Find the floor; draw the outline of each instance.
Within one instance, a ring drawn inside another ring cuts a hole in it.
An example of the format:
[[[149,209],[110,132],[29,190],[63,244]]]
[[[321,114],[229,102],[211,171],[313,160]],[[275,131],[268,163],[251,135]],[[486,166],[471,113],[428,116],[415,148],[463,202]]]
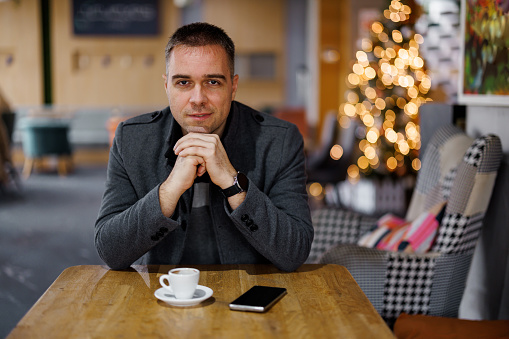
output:
[[[93,244],[94,224],[99,208],[106,176],[106,164],[85,165],[77,163],[74,172],[64,177],[59,176],[56,171],[50,168],[46,171],[35,173],[26,179],[21,179],[21,190],[12,184],[0,194],[0,338],[4,338],[64,269],[70,266],[102,263],[96,252]],[[22,166],[17,162],[18,174]]]

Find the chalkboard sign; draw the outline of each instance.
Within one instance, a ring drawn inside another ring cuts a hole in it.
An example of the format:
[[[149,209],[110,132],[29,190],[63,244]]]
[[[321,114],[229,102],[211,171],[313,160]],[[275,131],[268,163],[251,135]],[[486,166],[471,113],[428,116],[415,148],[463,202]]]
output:
[[[73,0],[73,27],[75,35],[156,35],[159,33],[158,0]]]

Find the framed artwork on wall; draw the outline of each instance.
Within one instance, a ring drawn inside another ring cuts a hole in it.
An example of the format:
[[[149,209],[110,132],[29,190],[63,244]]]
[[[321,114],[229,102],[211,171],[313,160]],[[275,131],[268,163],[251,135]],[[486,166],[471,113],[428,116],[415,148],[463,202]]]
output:
[[[159,34],[158,0],[73,0],[72,14],[73,22],[73,33],[77,36],[152,36]]]
[[[461,55],[460,59],[458,100],[461,104],[480,105],[498,105],[509,106],[509,0],[461,0],[461,33]]]

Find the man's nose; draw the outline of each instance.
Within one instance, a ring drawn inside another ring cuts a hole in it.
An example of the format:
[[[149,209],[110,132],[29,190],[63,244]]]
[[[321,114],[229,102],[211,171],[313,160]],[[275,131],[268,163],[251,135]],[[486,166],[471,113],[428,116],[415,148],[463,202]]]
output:
[[[197,105],[201,105],[207,102],[207,97],[204,89],[203,86],[198,85],[193,88],[190,100],[190,102]]]

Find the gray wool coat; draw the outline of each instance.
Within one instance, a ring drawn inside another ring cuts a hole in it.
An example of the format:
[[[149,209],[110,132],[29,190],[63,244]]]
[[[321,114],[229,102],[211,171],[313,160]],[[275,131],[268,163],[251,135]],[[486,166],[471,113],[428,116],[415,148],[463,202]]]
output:
[[[222,139],[223,145],[234,168],[246,174],[249,184],[245,201],[232,212],[227,201],[222,195],[218,186],[210,184],[210,208],[221,264],[243,264],[272,263],[281,270],[294,271],[307,259],[313,238],[313,233],[306,189],[305,162],[302,137],[295,125],[260,112],[234,101],[231,107],[225,132]],[[168,107],[160,111],[146,114],[127,120],[118,126],[110,154],[105,191],[95,228],[95,245],[100,256],[111,269],[126,269],[132,264],[178,264],[182,255],[186,236],[193,236],[186,232],[192,201],[193,191],[192,187],[181,196],[174,215],[170,218],[163,215],[159,204],[158,187],[167,178],[173,167],[176,158],[172,151],[174,144],[182,134]]]

